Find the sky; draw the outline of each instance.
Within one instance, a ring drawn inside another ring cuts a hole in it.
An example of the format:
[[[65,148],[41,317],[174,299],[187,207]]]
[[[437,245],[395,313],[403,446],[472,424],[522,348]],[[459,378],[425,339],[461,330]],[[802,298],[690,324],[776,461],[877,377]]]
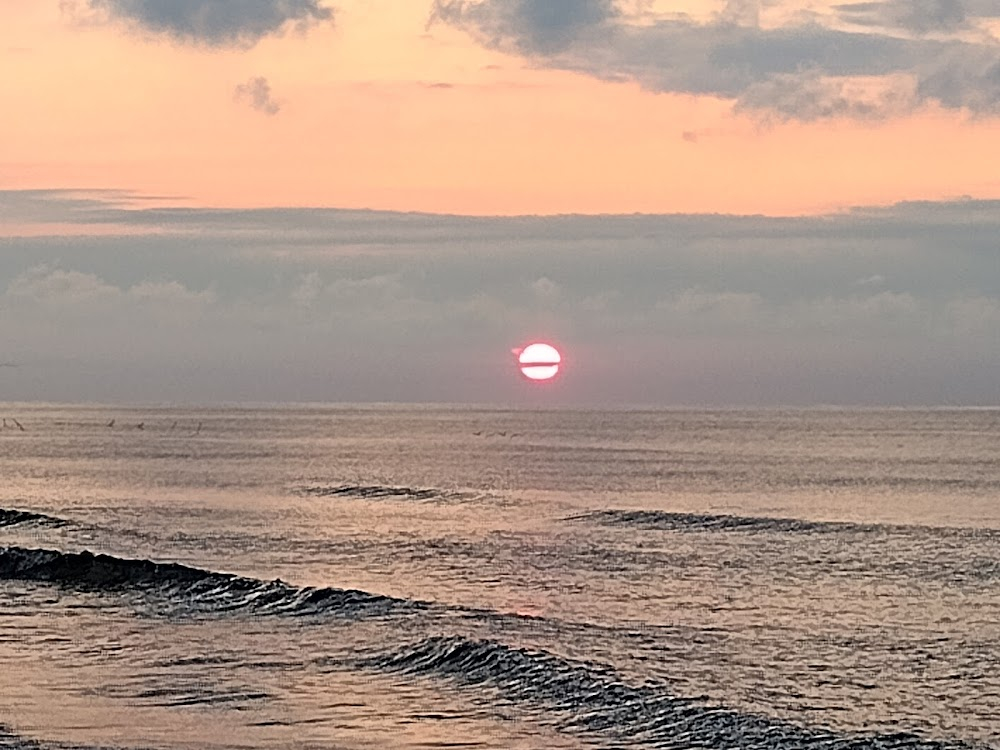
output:
[[[0,400],[133,402],[291,401],[460,402],[521,406],[864,405],[985,405],[1000,399],[1000,0],[3,0],[0,14]],[[518,378],[510,350],[537,338],[560,344],[567,362],[557,382],[538,388]]]

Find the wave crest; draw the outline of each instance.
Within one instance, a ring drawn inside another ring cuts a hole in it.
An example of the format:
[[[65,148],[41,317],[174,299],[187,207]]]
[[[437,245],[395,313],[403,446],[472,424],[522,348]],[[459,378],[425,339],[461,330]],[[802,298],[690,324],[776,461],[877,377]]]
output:
[[[154,598],[169,612],[175,609],[185,613],[242,611],[256,615],[303,615],[345,613],[384,613],[404,609],[423,608],[422,603],[351,590],[332,588],[296,587],[279,580],[269,581],[204,570],[179,564],[127,559],[89,552],[69,553],[50,550],[0,546],[0,579],[51,583],[87,592],[115,593]]]
[[[908,748],[912,750],[967,750],[973,746],[962,742],[927,740],[911,733],[877,734],[854,733],[811,727],[714,705],[701,698],[685,698],[672,695],[666,685],[650,683],[634,686],[621,681],[610,668],[594,664],[571,661],[547,652],[512,647],[493,641],[440,636],[429,638],[390,653],[362,660],[362,666],[419,676],[446,678],[462,685],[488,686],[500,691],[506,698],[526,703],[559,728],[610,735],[623,742],[647,744],[660,748],[723,747],[750,747],[771,750],[851,750]]]
[[[69,525],[69,521],[44,514],[35,512],[0,508],[0,528],[18,525],[30,525],[54,527],[60,527]]]
[[[492,683],[503,686],[531,690],[533,695],[554,698],[573,695],[577,702],[583,694],[597,694],[614,676],[610,669],[597,665],[574,664],[544,652],[511,647],[488,640],[471,640],[458,636],[436,636],[412,645],[399,651],[365,660],[363,665],[389,671],[417,675],[453,676],[468,684]]]

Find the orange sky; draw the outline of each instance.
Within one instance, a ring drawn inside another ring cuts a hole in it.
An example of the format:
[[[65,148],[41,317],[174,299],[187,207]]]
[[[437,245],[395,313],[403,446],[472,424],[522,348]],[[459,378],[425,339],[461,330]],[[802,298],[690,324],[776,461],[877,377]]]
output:
[[[0,98],[9,116],[0,117],[0,188],[114,188],[186,197],[190,204],[240,206],[295,205],[381,208],[469,214],[683,212],[796,214],[901,200],[1000,196],[999,119],[934,108],[876,123],[836,119],[810,123],[765,124],[758,118],[733,113],[731,102],[710,97],[650,92],[631,82],[605,82],[580,74],[539,68],[518,57],[484,49],[463,32],[443,25],[428,27],[429,1],[340,0],[336,24],[264,39],[251,49],[213,49],[183,44],[115,24],[91,22],[61,12],[59,0],[6,0],[0,10]],[[236,99],[235,88],[254,76],[265,76],[282,111],[271,117]],[[688,2],[688,9],[709,12],[720,4]]]

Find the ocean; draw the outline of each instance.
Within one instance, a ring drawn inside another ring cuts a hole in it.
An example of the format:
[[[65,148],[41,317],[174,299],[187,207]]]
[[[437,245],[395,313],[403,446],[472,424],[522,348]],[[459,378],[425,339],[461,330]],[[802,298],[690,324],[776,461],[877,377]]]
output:
[[[7,425],[0,431],[0,748],[825,748],[1000,748],[1000,410],[828,409],[611,411],[412,406],[137,407],[0,404]]]

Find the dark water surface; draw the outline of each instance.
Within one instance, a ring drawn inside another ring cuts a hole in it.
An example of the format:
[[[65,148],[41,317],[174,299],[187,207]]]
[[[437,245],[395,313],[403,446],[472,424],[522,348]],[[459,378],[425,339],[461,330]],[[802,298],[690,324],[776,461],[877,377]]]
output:
[[[9,426],[0,432],[0,748],[583,748],[1000,748],[1000,410],[507,411],[436,407],[141,408],[0,404]]]

